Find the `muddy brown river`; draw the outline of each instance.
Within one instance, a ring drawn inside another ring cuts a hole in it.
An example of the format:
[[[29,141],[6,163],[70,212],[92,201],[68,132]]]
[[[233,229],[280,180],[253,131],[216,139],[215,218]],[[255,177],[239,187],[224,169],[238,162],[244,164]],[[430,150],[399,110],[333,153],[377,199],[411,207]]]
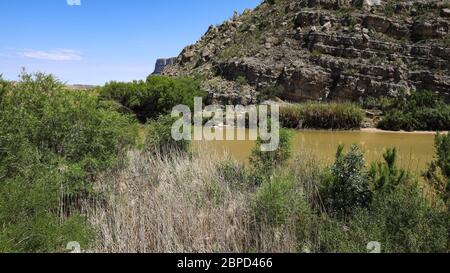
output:
[[[316,155],[320,160],[326,164],[333,162],[337,148],[340,144],[344,144],[348,148],[353,144],[359,145],[364,152],[365,158],[368,163],[379,160],[382,160],[382,156],[385,150],[390,147],[397,147],[399,154],[398,163],[404,168],[408,169],[415,172],[422,172],[426,167],[428,162],[433,159],[434,153],[434,133],[414,133],[392,132],[370,131],[295,131],[295,136],[293,140],[294,155],[305,151]],[[198,149],[199,153],[216,152],[222,155],[227,153],[235,159],[243,162],[247,162],[255,143],[254,141],[198,141],[194,143]]]

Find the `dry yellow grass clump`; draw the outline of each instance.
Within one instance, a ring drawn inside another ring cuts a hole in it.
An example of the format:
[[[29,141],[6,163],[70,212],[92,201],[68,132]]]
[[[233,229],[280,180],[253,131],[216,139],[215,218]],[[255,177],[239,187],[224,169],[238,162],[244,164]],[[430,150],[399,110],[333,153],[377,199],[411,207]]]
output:
[[[294,234],[294,225],[287,224],[280,228],[262,227],[255,228],[251,206],[252,190],[238,190],[227,182],[220,170],[220,164],[231,161],[213,155],[202,157],[173,153],[169,155],[151,155],[138,151],[131,151],[129,155],[128,167],[105,174],[98,180],[97,187],[106,199],[103,206],[99,205],[90,210],[90,219],[95,228],[100,232],[93,251],[98,252],[131,253],[190,252],[296,252],[296,242]]]

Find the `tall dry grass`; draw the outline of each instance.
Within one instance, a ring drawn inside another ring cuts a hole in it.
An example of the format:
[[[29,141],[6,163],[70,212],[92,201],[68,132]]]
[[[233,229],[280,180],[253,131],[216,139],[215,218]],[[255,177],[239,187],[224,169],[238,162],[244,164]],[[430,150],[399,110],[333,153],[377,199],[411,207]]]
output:
[[[285,105],[280,108],[280,121],[283,127],[297,129],[322,129],[345,130],[360,129],[364,117],[362,109],[357,105],[349,103],[322,103],[308,102],[308,103]]]
[[[252,211],[252,203],[253,193],[251,189],[238,189],[229,183],[221,171],[221,166],[230,160],[213,155],[205,157],[191,156],[178,153],[156,156],[133,150],[129,155],[130,162],[126,168],[112,171],[103,175],[97,182],[97,189],[106,199],[103,205],[90,208],[90,220],[99,233],[98,238],[92,250],[96,252],[133,253],[150,253],[173,252],[181,253],[200,252],[297,252],[296,230],[294,221],[277,228],[262,224],[256,224]]]

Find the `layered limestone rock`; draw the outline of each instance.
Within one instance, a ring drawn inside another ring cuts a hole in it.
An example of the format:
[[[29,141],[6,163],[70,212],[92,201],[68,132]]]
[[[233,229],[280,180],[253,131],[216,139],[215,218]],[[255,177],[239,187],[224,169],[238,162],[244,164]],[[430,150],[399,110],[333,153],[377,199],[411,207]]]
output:
[[[281,86],[284,91],[283,98],[294,101],[311,100],[358,100],[366,96],[394,96],[403,90],[430,89],[448,99],[450,88],[450,1],[417,0],[403,1],[354,0],[272,0],[263,3],[252,11],[248,10],[217,26],[211,26],[199,42],[184,49],[173,65],[163,69],[165,75],[184,75],[201,74],[205,76],[205,85],[214,101],[251,103],[255,101],[257,92],[271,85]]]

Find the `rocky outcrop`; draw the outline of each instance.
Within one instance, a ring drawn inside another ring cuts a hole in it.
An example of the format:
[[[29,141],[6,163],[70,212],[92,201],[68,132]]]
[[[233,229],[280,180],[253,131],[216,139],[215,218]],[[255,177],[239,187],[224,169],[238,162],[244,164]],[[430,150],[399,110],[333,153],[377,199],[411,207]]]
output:
[[[428,0],[395,1],[367,0],[277,0],[266,1],[252,11],[248,10],[218,26],[211,26],[199,42],[184,49],[173,65],[163,69],[165,75],[180,75],[201,74],[205,76],[205,86],[216,100],[231,101],[242,99],[243,103],[255,101],[257,92],[271,85],[282,86],[284,98],[292,101],[311,100],[358,100],[366,96],[394,96],[404,89],[430,89],[448,99],[450,91],[450,5],[448,1]]]
[[[173,64],[176,60],[176,57],[172,58],[165,58],[157,59],[155,66],[155,69],[152,75],[157,75],[162,73],[165,67],[166,67]]]

